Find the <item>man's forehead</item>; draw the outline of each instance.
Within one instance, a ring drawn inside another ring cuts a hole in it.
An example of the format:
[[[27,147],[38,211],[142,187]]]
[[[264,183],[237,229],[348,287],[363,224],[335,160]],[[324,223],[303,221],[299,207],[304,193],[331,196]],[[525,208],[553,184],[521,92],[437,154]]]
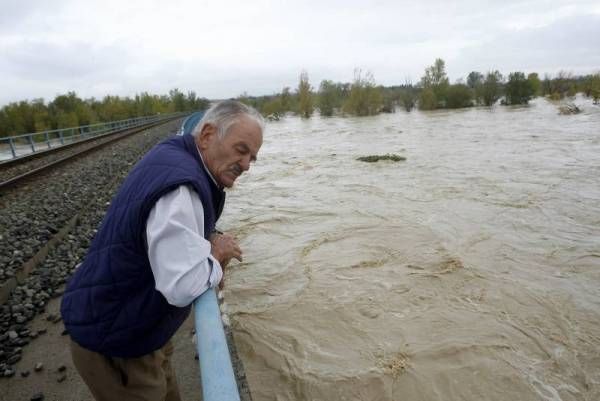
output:
[[[227,137],[232,142],[241,142],[262,145],[262,128],[255,120],[247,116],[243,116],[230,127]]]

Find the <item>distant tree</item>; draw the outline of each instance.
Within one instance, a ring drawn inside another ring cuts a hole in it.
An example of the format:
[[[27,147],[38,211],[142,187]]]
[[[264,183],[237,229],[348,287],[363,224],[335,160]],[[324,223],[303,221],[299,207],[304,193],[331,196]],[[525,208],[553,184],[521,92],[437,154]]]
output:
[[[509,74],[508,80],[505,86],[505,103],[509,105],[527,104],[532,97],[534,92],[530,81],[525,76],[524,72],[514,72]]]
[[[445,70],[445,63],[443,59],[437,58],[433,65],[426,68],[425,73],[421,80],[422,86],[430,86],[434,87],[439,86],[444,84],[448,85],[448,79]]]
[[[313,106],[312,93],[312,89],[308,78],[308,74],[305,70],[301,72],[297,90],[298,102],[298,111],[301,117],[308,118],[312,115],[314,110]]]
[[[89,125],[97,122],[97,117],[95,113],[91,107],[87,102],[80,102],[76,107],[74,112],[76,116],[77,122],[74,126],[81,125]]]
[[[527,79],[529,82],[533,91],[533,96],[535,97],[540,95],[542,90],[542,83],[540,79],[539,78],[538,73],[533,72],[533,73],[528,74]]]
[[[569,72],[565,71],[559,71],[556,77],[551,82],[551,98],[556,100],[561,99],[568,95],[570,90],[572,90],[573,74]]]
[[[434,110],[438,107],[438,102],[435,93],[431,87],[426,87],[421,90],[419,97],[418,103],[419,109],[424,110]]]
[[[356,69],[354,75],[354,80],[350,88],[350,92],[343,106],[344,112],[359,116],[377,115],[381,110],[383,103],[383,97],[381,87],[376,86],[373,74],[367,71],[363,77],[361,69]]]
[[[471,89],[467,85],[463,84],[453,84],[455,85],[450,85],[447,91],[447,97],[446,108],[461,108],[473,106],[472,101],[473,96]]]
[[[593,99],[595,105],[600,103],[600,73],[595,73],[590,79],[590,95]]]
[[[30,132],[34,132],[43,131],[49,130],[51,126],[50,116],[46,105],[43,99],[35,99],[31,101],[30,105],[32,109],[34,124],[33,130],[30,130]]]
[[[282,97],[277,95],[275,95],[265,102],[264,102],[260,108],[261,113],[265,116],[274,116],[278,117],[284,114],[285,110],[283,106]]]
[[[435,96],[436,103],[436,108],[440,106],[444,107],[446,100],[446,92],[449,85],[449,81],[445,71],[445,61],[439,58],[435,60],[433,65],[426,68],[425,74],[421,79],[421,86],[424,88],[431,88]]]
[[[550,96],[552,93],[552,81],[550,75],[546,73],[543,80],[542,81],[541,89],[543,97],[544,96]]]
[[[382,94],[382,101],[381,112],[388,113],[394,113],[395,111],[395,98],[396,96],[393,91],[387,90],[382,86],[378,87],[380,93]]]
[[[468,87],[474,90],[474,89],[478,87],[483,83],[484,77],[482,73],[475,71],[471,71],[473,72],[470,72],[467,78],[467,83]]]
[[[185,95],[175,88],[169,95],[151,95],[145,92],[136,94],[134,98],[113,96],[106,96],[100,101],[93,98],[83,100],[74,92],[58,95],[46,105],[43,99],[35,99],[30,102],[22,101],[8,104],[0,109],[0,136],[8,136],[42,131],[51,129],[72,127],[91,124],[101,121],[112,121],[147,115],[170,112],[178,109],[182,111],[207,109],[210,103],[206,98],[200,98],[192,91]]]
[[[339,96],[338,91],[336,85],[333,81],[327,80],[323,80],[320,84],[319,88],[318,97],[318,106],[321,116],[332,116],[336,107],[338,107],[339,103]]]
[[[173,106],[173,110],[171,111],[186,111],[186,100],[185,96],[179,89],[175,88],[169,91],[169,95],[171,102]]]
[[[478,94],[480,98],[482,103],[486,106],[493,106],[500,97],[501,95],[501,86],[503,77],[498,70],[488,72],[484,81]]]
[[[404,86],[401,90],[399,97],[400,102],[403,107],[405,111],[409,112],[415,107],[417,98],[415,88],[414,88],[410,79],[406,79]]]
[[[66,128],[80,126],[79,122],[76,112],[66,112],[60,109],[55,116],[55,128]]]
[[[66,94],[56,96],[54,100],[49,103],[48,107],[51,125],[52,129],[73,127],[80,125],[86,125],[95,120],[95,114],[88,105],[84,104],[83,100],[78,97],[75,92],[69,92]],[[82,121],[80,124],[79,116],[81,116]]]
[[[289,87],[284,87],[281,92],[280,97],[281,107],[283,112],[291,111],[293,106],[293,95],[292,95]]]

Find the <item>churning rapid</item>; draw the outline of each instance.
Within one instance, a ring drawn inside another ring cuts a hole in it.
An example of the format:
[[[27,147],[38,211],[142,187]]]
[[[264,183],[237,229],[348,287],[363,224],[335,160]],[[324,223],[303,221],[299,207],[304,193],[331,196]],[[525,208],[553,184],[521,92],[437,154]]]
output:
[[[221,229],[235,233],[244,251],[244,262],[228,268],[225,299],[254,400],[288,400],[590,400],[600,400],[600,107],[579,97],[584,113],[561,117],[555,105],[539,98],[528,107],[500,107],[449,111],[398,113],[364,118],[289,118],[269,124],[258,162],[230,194]],[[396,153],[408,159],[402,162],[363,163],[355,159],[361,155]]]

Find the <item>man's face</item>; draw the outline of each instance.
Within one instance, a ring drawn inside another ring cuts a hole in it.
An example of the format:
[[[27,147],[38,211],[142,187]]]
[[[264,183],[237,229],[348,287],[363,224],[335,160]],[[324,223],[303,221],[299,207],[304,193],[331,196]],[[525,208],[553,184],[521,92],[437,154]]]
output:
[[[196,142],[202,154],[203,159],[206,166],[219,185],[229,188],[232,187],[235,181],[241,174],[249,169],[250,163],[255,161],[259,150],[262,144],[262,132],[260,127],[256,121],[249,117],[243,116],[238,121],[228,128],[229,130],[224,139],[219,139],[216,127],[208,124],[203,127],[200,135],[196,138]]]

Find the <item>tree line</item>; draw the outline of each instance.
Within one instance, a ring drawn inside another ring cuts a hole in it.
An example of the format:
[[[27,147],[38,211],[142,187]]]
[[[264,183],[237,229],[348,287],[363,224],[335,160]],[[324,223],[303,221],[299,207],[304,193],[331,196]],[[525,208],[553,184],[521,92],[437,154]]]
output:
[[[197,96],[195,92],[191,91],[186,94],[177,89],[171,89],[167,95],[155,95],[144,92],[131,97],[107,96],[100,100],[94,98],[82,99],[74,92],[56,96],[53,100],[47,103],[42,99],[37,99],[10,103],[0,109],[0,137],[17,135],[27,133],[86,125],[103,122],[127,119],[136,117],[176,112],[199,110],[208,108],[210,102],[206,99]]]
[[[244,93],[237,99],[258,109],[263,115],[276,118],[290,111],[308,119],[317,109],[323,117],[338,114],[366,116],[387,112],[394,112],[397,106],[409,111],[416,107],[422,110],[448,109],[478,106],[492,106],[498,102],[504,105],[526,104],[534,97],[543,96],[556,101],[580,93],[593,99],[596,104],[600,103],[600,73],[580,77],[561,70],[554,78],[546,74],[542,80],[537,73],[510,72],[506,77],[496,70],[485,72],[472,71],[466,77],[450,84],[444,60],[436,59],[434,63],[426,68],[419,82],[413,84],[409,79],[401,85],[386,87],[376,84],[373,73],[356,69],[352,83],[345,83],[323,80],[316,89],[310,84],[308,73],[302,70],[296,90],[285,86],[280,93],[266,96],[250,96]],[[0,109],[0,137],[57,129],[164,113],[200,110],[208,108],[210,103],[206,98],[199,97],[192,90],[186,94],[174,88],[166,95],[155,95],[144,92],[132,97],[106,96],[100,100],[94,98],[82,99],[74,92],[56,96],[51,102],[47,103],[42,99],[9,103]]]
[[[537,73],[512,72],[505,76],[496,70],[483,73],[474,70],[464,79],[459,79],[452,85],[447,77],[444,59],[436,59],[434,63],[426,68],[419,82],[415,84],[408,80],[402,85],[387,87],[377,85],[372,73],[356,69],[353,82],[344,83],[322,80],[317,89],[312,87],[306,71],[301,72],[297,89],[293,93],[290,87],[284,87],[281,92],[273,95],[254,97],[243,94],[238,99],[258,109],[263,115],[276,118],[288,112],[292,112],[306,118],[311,116],[317,108],[322,116],[331,116],[335,114],[346,114],[358,116],[374,115],[383,112],[394,112],[396,107],[401,107],[408,112],[416,107],[422,110],[449,109],[477,106],[486,106],[490,107],[499,102],[503,105],[515,105],[526,104],[534,97],[543,96],[556,101],[580,93],[592,98],[596,104],[600,103],[600,73],[584,76],[578,76],[562,71],[553,78],[546,74],[542,80]]]

